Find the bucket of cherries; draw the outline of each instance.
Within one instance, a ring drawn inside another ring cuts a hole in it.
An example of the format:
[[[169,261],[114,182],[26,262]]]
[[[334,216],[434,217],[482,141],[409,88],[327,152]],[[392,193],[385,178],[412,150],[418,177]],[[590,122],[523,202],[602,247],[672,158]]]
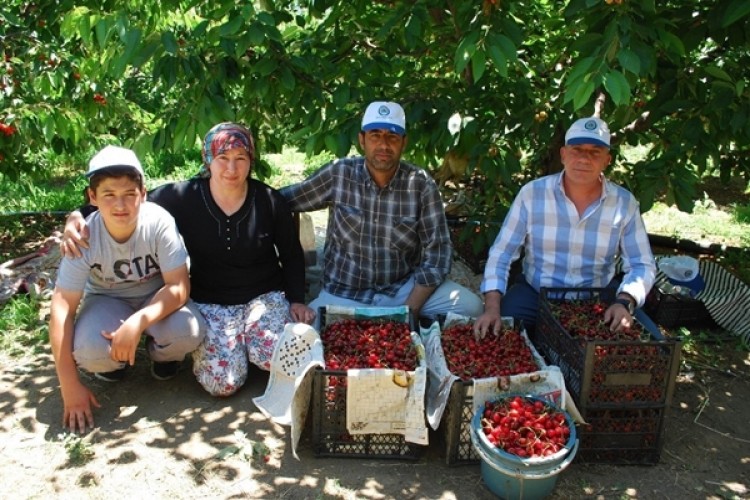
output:
[[[543,399],[532,395],[507,395],[486,403],[475,414],[472,420],[471,440],[475,450],[482,460],[481,467],[483,481],[493,492],[504,498],[538,498],[548,495],[555,486],[558,474],[571,463],[578,449],[578,442],[574,423],[568,413]]]

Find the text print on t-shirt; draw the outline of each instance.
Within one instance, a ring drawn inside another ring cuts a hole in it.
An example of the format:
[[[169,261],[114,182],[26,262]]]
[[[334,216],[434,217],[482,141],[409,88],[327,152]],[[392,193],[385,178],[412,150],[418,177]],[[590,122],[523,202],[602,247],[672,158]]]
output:
[[[97,263],[91,265],[92,272],[97,273],[103,281],[111,283],[118,282],[126,282],[143,281],[147,280],[161,271],[156,258],[149,254],[143,257],[135,257],[131,259],[119,259],[114,262],[111,270],[111,274],[105,273],[102,268],[101,264]]]

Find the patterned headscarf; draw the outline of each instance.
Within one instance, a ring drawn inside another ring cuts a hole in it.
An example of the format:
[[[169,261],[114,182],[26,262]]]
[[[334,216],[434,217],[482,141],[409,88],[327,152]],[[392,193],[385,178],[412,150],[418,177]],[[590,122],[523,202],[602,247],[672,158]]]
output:
[[[202,150],[203,165],[197,176],[199,177],[206,178],[210,177],[209,165],[216,156],[228,150],[236,148],[244,148],[248,153],[250,157],[250,164],[253,165],[255,160],[255,150],[254,141],[251,132],[245,127],[239,124],[230,122],[225,122],[216,125],[209,130],[204,139]]]

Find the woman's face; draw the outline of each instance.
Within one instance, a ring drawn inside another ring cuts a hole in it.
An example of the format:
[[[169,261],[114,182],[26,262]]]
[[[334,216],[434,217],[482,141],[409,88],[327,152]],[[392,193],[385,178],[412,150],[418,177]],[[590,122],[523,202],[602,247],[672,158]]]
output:
[[[251,161],[249,153],[243,148],[233,148],[216,155],[209,165],[209,169],[211,173],[211,178],[218,186],[230,189],[240,187],[244,185],[251,172]]]

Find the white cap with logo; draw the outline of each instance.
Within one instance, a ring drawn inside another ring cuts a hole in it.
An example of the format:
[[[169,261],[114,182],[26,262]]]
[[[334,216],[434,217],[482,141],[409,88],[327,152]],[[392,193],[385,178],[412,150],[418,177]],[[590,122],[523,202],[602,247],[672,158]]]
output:
[[[597,117],[592,116],[587,118],[580,119],[574,122],[567,131],[565,137],[565,145],[591,144],[610,148],[610,132],[608,126],[604,121]]]
[[[403,108],[398,104],[393,102],[377,101],[371,103],[366,110],[362,120],[362,131],[374,130],[376,129],[387,130],[404,136],[406,132],[405,114]]]
[[[89,177],[101,170],[114,167],[130,167],[137,171],[141,176],[145,178],[144,172],[140,162],[134,152],[129,149],[121,147],[109,145],[101,150],[90,160],[88,170],[85,176]]]

